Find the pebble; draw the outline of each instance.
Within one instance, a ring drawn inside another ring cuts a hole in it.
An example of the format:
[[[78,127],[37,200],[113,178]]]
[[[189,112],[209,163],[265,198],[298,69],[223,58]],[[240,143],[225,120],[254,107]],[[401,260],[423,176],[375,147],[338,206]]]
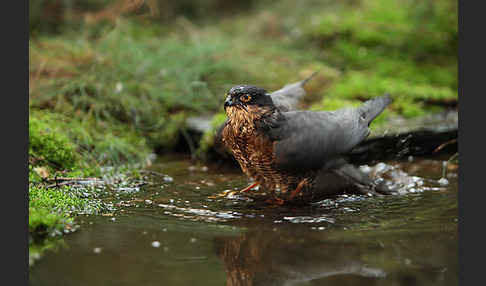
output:
[[[173,182],[173,178],[169,176],[164,176],[163,180],[166,182]]]
[[[449,183],[449,182],[446,178],[442,178],[438,180],[438,183],[441,185],[448,185]]]

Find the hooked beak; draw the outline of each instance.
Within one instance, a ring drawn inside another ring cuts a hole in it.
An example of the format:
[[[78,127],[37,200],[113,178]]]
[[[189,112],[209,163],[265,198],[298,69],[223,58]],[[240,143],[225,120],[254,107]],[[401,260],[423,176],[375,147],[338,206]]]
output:
[[[224,108],[226,108],[226,107],[234,105],[234,101],[233,103],[232,98],[230,95],[228,95],[224,103]]]

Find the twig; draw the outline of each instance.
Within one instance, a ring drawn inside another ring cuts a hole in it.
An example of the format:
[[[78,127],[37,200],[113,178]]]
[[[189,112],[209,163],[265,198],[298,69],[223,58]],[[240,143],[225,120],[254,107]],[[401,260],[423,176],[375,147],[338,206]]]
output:
[[[50,182],[67,181],[95,181],[97,180],[102,181],[101,179],[97,178],[85,178],[63,177],[56,177],[53,179],[46,179],[46,182]]]
[[[140,173],[147,173],[158,176],[165,177],[166,175],[155,171],[147,170],[141,170]]]
[[[57,183],[46,186],[46,188],[60,187],[61,186],[65,185],[69,185],[73,183],[72,181],[66,181],[61,183],[55,182]]]
[[[457,142],[457,138],[450,140],[442,144],[436,148],[433,152],[434,153],[435,153],[442,149],[446,146],[454,143]]]

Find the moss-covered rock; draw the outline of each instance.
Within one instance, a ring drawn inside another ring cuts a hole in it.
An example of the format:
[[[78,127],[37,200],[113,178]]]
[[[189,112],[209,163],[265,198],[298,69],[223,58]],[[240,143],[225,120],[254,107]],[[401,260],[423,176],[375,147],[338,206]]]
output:
[[[43,120],[35,117],[29,119],[29,158],[33,165],[47,165],[58,170],[72,170],[77,164],[80,158],[76,153],[75,146],[68,136],[56,127]]]

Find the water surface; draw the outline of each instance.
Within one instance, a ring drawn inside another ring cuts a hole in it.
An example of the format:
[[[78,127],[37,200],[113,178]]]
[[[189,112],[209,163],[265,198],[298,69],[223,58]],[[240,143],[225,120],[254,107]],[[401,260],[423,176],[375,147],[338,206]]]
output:
[[[30,285],[300,285],[458,285],[457,182],[457,170],[452,167],[446,171],[446,180],[440,180],[444,172],[442,160],[415,160],[408,162],[389,162],[362,168],[385,178],[393,178],[395,184],[400,184],[400,195],[377,198],[364,196],[346,195],[324,200],[305,207],[273,207],[241,197],[211,199],[207,197],[228,190],[241,189],[249,183],[239,170],[217,165],[202,165],[183,158],[162,158],[146,172],[149,183],[139,190],[113,200],[118,209],[113,213],[102,216],[79,216],[76,221],[81,225],[80,230],[64,237],[63,243],[54,251],[49,252],[30,269]]]

